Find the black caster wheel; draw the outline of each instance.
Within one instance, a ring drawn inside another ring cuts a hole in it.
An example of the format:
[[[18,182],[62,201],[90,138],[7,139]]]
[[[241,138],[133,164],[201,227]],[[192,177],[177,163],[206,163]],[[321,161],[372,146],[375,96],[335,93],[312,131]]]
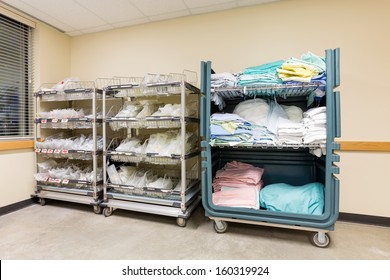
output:
[[[228,223],[224,221],[215,220],[213,224],[214,228],[215,231],[220,234],[220,233],[224,233],[226,232],[228,227]]]
[[[39,203],[41,206],[45,206],[46,204],[46,200],[43,198],[39,198]]]
[[[183,218],[178,217],[176,220],[177,225],[181,227],[185,227],[187,223],[187,220]]]
[[[330,237],[327,233],[323,233],[320,232],[316,233],[312,233],[310,237],[310,240],[313,245],[320,248],[324,248],[328,247],[331,241]]]
[[[106,218],[107,217],[111,216],[113,212],[113,208],[109,207],[107,207],[103,209],[103,214]]]
[[[102,208],[98,205],[94,205],[93,208],[93,212],[96,214],[101,214],[102,212]]]

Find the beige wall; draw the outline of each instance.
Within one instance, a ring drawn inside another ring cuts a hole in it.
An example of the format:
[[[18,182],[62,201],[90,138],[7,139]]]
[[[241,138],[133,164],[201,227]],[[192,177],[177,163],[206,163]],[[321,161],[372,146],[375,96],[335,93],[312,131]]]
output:
[[[70,45],[71,40],[70,37],[54,29],[47,25],[38,22],[35,32],[36,32],[36,37],[35,55],[36,59],[35,64],[36,66],[35,85],[36,90],[42,83],[55,83],[70,75],[71,52]]]
[[[35,62],[35,88],[38,88],[41,83],[57,82],[70,74],[70,38],[56,30],[44,24],[38,23],[35,32],[36,45],[34,52]],[[21,150],[0,152],[0,174],[1,178],[0,189],[0,207],[8,205],[28,199],[34,190],[34,182],[32,174],[35,173],[34,154],[31,148]]]
[[[141,76],[148,72],[163,73],[180,72],[184,69],[199,71],[201,60],[211,60],[216,71],[239,71],[246,67],[301,54],[309,50],[322,55],[325,48],[341,47],[342,141],[390,141],[390,130],[388,124],[390,113],[387,107],[390,102],[389,86],[386,76],[390,59],[386,52],[389,41],[390,20],[388,16],[390,1],[384,0],[369,1],[307,0],[286,0],[281,2],[160,22],[70,38],[44,25],[39,25],[38,71],[37,84],[45,82],[55,82],[67,76],[77,76],[85,80],[94,80],[99,77],[124,76]],[[390,153],[341,152],[341,194],[340,211],[352,213],[390,217],[390,185],[384,175],[390,164]],[[7,184],[1,184],[2,189],[7,188],[7,198],[0,196],[0,207],[29,197],[33,184],[31,175],[33,168],[32,152],[27,151],[13,153],[0,153],[0,171]],[[26,162],[26,170],[18,174],[15,168],[9,168],[11,162]],[[12,190],[8,189],[11,182]]]
[[[34,182],[32,174],[34,173],[34,155],[32,151],[28,149],[22,149],[24,150],[0,152],[0,164],[1,182],[0,189],[1,193],[0,200],[0,207],[8,205],[28,199],[33,192]]]
[[[390,185],[389,181],[390,153],[366,152],[340,152],[341,156],[341,162],[339,165],[342,173],[338,176],[341,182],[340,199],[341,203],[340,207],[342,212],[377,216],[390,217]]]
[[[309,50],[320,55],[324,53],[323,49],[341,47],[341,64],[343,117],[342,122],[343,139],[350,140],[354,139],[370,141],[390,141],[390,129],[379,125],[390,118],[387,102],[381,102],[389,98],[387,76],[390,57],[387,53],[387,47],[390,42],[387,32],[390,28],[388,13],[390,9],[390,2],[386,0],[376,0],[375,4],[361,0],[356,1],[320,0],[285,0],[285,1],[209,14],[176,19],[76,37],[72,37],[71,74],[86,79],[118,75],[133,76],[142,75],[149,71],[160,72],[170,72],[181,71],[185,68],[198,71],[202,60],[212,60],[215,71],[240,71],[246,67],[292,56],[298,56]],[[367,107],[367,100],[373,105]]]
[[[148,72],[163,73],[180,72],[184,69],[199,71],[201,60],[211,60],[216,71],[239,71],[249,66],[300,55],[309,50],[322,56],[326,48],[341,47],[342,139],[348,141],[390,141],[390,111],[387,106],[390,102],[390,88],[387,77],[390,60],[388,53],[390,22],[388,15],[390,8],[390,1],[384,0],[369,1],[309,0],[287,0],[281,2],[165,21],[75,37],[71,41],[71,74],[87,80],[93,80],[98,77],[125,76],[141,76]],[[385,167],[390,168],[390,153],[341,152],[341,194],[340,211],[345,212],[390,217],[390,184],[385,176]]]

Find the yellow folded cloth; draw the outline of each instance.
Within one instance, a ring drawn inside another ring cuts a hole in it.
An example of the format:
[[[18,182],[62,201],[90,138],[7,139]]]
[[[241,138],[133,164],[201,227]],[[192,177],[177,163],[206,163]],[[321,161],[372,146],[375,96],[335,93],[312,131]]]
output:
[[[310,82],[311,78],[318,75],[319,74],[318,70],[314,67],[310,65],[302,63],[283,63],[282,68],[277,69],[278,74],[279,78],[283,80],[283,81],[287,81],[292,79],[296,81],[309,82]]]
[[[228,122],[224,122],[221,126],[227,131],[232,134],[233,134],[236,129],[238,128],[238,124],[232,121]]]

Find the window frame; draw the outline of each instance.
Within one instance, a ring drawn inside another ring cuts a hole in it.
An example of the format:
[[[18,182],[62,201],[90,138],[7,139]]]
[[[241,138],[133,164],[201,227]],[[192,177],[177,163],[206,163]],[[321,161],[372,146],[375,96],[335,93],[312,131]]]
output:
[[[33,62],[34,56],[33,52],[35,23],[19,14],[12,11],[0,4],[0,12],[2,23],[7,24],[7,20],[17,28],[19,24],[21,29],[21,34],[25,35],[21,44],[28,47],[20,51],[20,55],[24,53],[27,56],[20,59],[20,64],[25,64],[21,74],[22,78],[20,80],[23,84],[21,87],[24,94],[21,92],[15,94],[15,98],[20,98],[21,105],[16,106],[22,106],[22,114],[19,113],[16,128],[18,131],[13,135],[7,135],[4,130],[1,136],[0,134],[0,151],[17,149],[34,148],[34,113],[33,78]],[[7,104],[5,101],[3,105]]]

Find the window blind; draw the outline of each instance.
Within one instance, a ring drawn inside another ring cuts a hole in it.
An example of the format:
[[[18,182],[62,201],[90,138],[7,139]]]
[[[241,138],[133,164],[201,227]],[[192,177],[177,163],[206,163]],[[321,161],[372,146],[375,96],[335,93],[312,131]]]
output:
[[[32,27],[0,14],[0,139],[8,139],[33,138],[33,127],[34,111],[33,107],[34,101],[33,95],[32,64],[32,34],[33,30]]]

